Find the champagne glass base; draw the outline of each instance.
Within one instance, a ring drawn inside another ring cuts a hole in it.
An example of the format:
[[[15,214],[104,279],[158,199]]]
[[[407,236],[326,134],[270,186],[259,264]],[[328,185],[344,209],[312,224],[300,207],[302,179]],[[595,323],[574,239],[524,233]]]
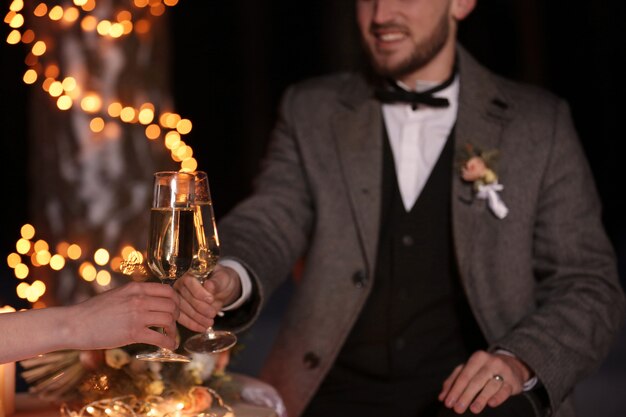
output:
[[[233,333],[225,331],[213,331],[211,334],[209,332],[192,336],[185,342],[184,347],[188,352],[197,353],[218,353],[229,349],[237,343],[237,338]]]
[[[158,351],[138,354],[134,358],[141,360],[155,362],[183,362],[187,363],[191,361],[191,358],[176,353],[166,349],[159,349]]]

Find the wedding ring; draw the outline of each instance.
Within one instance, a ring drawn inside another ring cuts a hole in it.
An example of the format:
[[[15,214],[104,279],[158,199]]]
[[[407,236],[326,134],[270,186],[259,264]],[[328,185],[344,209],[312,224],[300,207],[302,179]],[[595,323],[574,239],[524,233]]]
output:
[[[503,382],[504,380],[504,379],[501,375],[497,374],[493,376],[493,379],[499,382]]]

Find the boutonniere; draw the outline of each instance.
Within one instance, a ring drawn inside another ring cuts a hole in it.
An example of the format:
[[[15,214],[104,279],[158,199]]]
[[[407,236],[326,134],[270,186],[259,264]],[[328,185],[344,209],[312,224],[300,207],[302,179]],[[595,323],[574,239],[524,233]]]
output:
[[[504,218],[508,213],[508,209],[498,194],[504,187],[499,183],[496,171],[496,161],[498,157],[498,150],[483,150],[468,143],[465,148],[465,155],[461,167],[461,176],[464,181],[471,182],[476,194],[477,198],[487,200],[488,205],[494,215],[500,219]]]

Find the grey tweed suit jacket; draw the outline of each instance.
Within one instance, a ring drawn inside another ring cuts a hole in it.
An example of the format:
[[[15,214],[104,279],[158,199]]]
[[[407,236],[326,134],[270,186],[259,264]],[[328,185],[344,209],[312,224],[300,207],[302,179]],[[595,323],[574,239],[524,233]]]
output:
[[[601,207],[591,172],[580,145],[566,103],[547,92],[498,77],[480,65],[459,45],[460,97],[455,139],[456,155],[466,143],[499,151],[498,177],[504,188],[500,194],[509,209],[508,217],[497,219],[455,171],[452,187],[452,218],[454,245],[462,283],[473,312],[491,348],[504,348],[514,353],[533,369],[549,395],[551,413],[563,417],[574,416],[571,395],[575,384],[596,369],[609,350],[624,318],[624,298],[617,276],[615,255],[601,224]],[[285,91],[279,117],[253,195],[234,208],[219,224],[223,256],[239,260],[250,272],[256,286],[250,308],[240,313],[240,330],[254,321],[271,292],[287,277],[298,259],[304,258],[303,272],[261,376],[281,393],[290,417],[296,417],[302,412],[330,368],[372,288],[379,235],[382,159],[382,120],[380,104],[373,98],[372,88],[361,75],[344,73],[301,82]]]

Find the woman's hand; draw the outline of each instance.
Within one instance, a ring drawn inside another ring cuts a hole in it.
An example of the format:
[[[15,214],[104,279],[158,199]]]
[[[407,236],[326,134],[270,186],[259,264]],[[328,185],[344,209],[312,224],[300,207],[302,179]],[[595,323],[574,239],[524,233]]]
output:
[[[151,282],[132,282],[92,297],[81,303],[66,307],[69,311],[64,313],[69,335],[78,345],[78,349],[104,349],[136,343],[145,343],[171,349],[176,348],[176,321],[179,315],[179,296],[170,286]],[[156,329],[150,327],[165,328],[165,335]]]

